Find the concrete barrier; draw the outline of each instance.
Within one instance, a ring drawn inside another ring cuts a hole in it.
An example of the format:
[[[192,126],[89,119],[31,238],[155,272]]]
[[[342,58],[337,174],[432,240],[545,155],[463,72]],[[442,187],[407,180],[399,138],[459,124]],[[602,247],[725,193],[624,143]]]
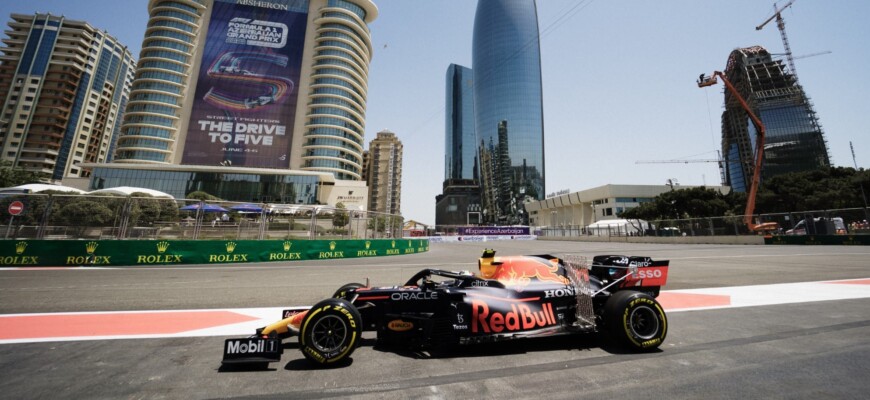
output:
[[[719,244],[742,245],[761,245],[765,244],[763,236],[679,236],[667,237],[645,236],[582,236],[576,237],[538,236],[537,240],[552,241],[604,242],[636,243],[671,244]]]

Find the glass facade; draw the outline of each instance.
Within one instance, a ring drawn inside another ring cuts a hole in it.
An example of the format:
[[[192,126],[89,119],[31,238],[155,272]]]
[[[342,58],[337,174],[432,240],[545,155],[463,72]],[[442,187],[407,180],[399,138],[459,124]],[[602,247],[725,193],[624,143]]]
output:
[[[454,64],[448,67],[446,79],[446,117],[445,126],[446,130],[445,167],[445,180],[458,179],[478,179],[477,142],[474,127],[473,78],[472,69]]]
[[[757,46],[735,50],[730,54],[725,74],[765,125],[766,133],[761,178],[765,179],[782,174],[830,167],[830,160],[823,132],[811,103],[802,88],[780,60],[774,60],[766,49]],[[725,183],[737,191],[747,192],[754,169],[755,147],[757,132],[751,121],[731,94],[725,91],[726,110],[723,114],[723,154],[727,155]]]
[[[123,186],[129,186],[153,189],[169,194],[178,199],[186,198],[187,194],[197,191],[203,191],[229,201],[276,202],[298,204],[317,204],[320,180],[318,176],[244,173],[224,173],[216,171],[178,171],[131,169],[103,167],[95,167],[90,184],[89,190],[95,190]]]
[[[116,144],[115,162],[139,162],[170,163],[174,143],[178,138],[178,122],[181,112],[180,106],[184,89],[189,83],[189,65],[200,22],[206,6],[195,0],[163,1],[151,1],[149,23],[146,32],[138,68],[119,137]],[[160,130],[157,126],[168,128]]]
[[[527,223],[528,217],[522,207],[527,199],[542,200],[545,194],[544,139],[539,35],[535,0],[480,0],[476,12],[473,37],[473,78],[475,130],[479,155],[484,214],[484,222],[503,224]]]

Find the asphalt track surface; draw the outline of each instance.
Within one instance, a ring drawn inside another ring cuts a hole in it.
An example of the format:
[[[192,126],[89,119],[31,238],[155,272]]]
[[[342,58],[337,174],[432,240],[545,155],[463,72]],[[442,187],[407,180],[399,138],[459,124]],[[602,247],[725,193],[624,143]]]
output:
[[[669,334],[659,352],[627,355],[603,344],[596,335],[526,340],[468,347],[440,356],[376,348],[370,335],[345,366],[314,370],[296,349],[295,339],[286,344],[283,359],[266,370],[223,369],[219,366],[224,337],[93,340],[0,344],[0,398],[87,398],[91,399],[144,398],[433,398],[842,398],[866,399],[870,390],[870,297],[669,313]],[[373,285],[399,284],[421,268],[473,269],[483,247],[495,248],[499,254],[627,254],[672,260],[667,291],[809,282],[870,278],[870,248],[830,246],[739,246],[539,242],[434,243],[429,253],[382,258],[242,265],[97,269],[0,269],[0,314],[156,310],[195,310],[309,305],[331,294],[341,284],[369,279]],[[53,327],[63,336],[64,325]]]

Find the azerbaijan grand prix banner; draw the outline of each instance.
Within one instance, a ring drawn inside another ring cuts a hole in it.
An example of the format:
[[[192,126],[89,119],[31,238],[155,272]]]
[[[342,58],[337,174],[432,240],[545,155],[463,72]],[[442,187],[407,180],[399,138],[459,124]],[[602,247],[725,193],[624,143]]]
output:
[[[287,168],[298,95],[298,88],[308,14],[308,0],[263,0],[259,1],[215,0],[204,48],[182,163],[197,165],[225,165],[268,168]]]

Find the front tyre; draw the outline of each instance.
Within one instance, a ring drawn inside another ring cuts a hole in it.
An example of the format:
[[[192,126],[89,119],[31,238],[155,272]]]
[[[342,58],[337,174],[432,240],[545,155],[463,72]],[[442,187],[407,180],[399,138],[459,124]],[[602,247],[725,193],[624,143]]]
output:
[[[322,301],[313,306],[307,314],[302,323],[300,331],[300,348],[305,358],[318,365],[329,365],[349,358],[361,340],[362,324],[361,316],[354,306],[346,300],[331,298]]]
[[[337,298],[344,299],[350,301],[349,296],[351,290],[365,287],[365,285],[358,283],[349,283],[342,286],[333,294],[332,298]]]
[[[604,308],[604,320],[608,335],[620,345],[635,351],[646,351],[658,348],[663,342],[667,333],[667,318],[660,304],[648,294],[639,292],[626,290],[617,292],[608,299]]]

